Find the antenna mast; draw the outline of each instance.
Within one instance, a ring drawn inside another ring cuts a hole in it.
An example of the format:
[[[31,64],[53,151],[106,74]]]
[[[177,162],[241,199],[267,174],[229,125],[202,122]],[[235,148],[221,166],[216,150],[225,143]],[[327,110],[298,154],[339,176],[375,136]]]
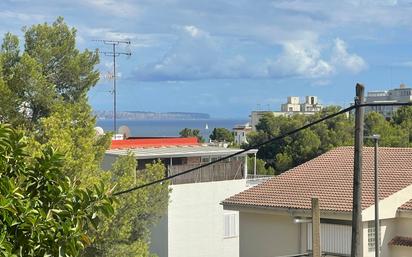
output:
[[[116,79],[116,57],[123,55],[131,56],[131,52],[130,51],[126,52],[118,52],[116,51],[116,47],[121,44],[125,44],[129,46],[131,44],[130,40],[120,41],[122,40],[92,40],[98,42],[103,42],[103,43],[108,45],[112,45],[112,51],[99,51],[99,53],[101,53],[105,55],[105,56],[109,56],[113,57],[113,73],[112,77],[113,81],[113,92],[112,90],[113,96],[113,130],[115,134],[117,130],[116,117],[117,109],[116,111],[117,104],[117,100]]]

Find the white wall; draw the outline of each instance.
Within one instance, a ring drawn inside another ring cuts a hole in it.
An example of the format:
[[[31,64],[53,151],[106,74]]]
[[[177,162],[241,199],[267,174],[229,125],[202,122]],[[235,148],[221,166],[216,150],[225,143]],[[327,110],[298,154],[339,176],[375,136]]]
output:
[[[298,244],[301,243],[299,230],[300,224],[293,223],[293,219],[291,216],[283,215],[267,214],[247,212],[240,212],[240,257],[270,257],[294,254],[300,253],[301,246]],[[304,232],[302,228],[301,232]]]
[[[239,237],[224,238],[224,212],[223,207],[220,202],[232,195],[240,192],[246,189],[246,180],[229,180],[225,181],[184,184],[171,186],[172,191],[170,197],[170,201],[168,209],[167,223],[160,224],[157,230],[167,234],[168,242],[163,241],[165,237],[158,233],[152,234],[152,245],[158,248],[159,257],[166,257],[164,248],[167,244],[168,257],[214,257],[218,256],[231,257],[239,257]]]

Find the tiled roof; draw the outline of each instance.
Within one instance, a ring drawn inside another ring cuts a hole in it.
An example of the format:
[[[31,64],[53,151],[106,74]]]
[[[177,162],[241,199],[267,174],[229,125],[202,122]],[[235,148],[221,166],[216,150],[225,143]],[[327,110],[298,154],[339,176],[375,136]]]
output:
[[[398,208],[400,210],[412,211],[412,199],[410,200]]]
[[[405,246],[412,247],[412,237],[408,237],[396,236],[388,243],[388,245],[395,246]]]
[[[348,212],[352,210],[353,166],[354,147],[338,147],[263,183],[233,196],[223,201],[225,206],[240,206],[258,208],[284,208],[311,209],[311,197],[318,197],[321,210],[339,211]],[[382,199],[412,184],[412,148],[393,148],[379,147],[379,169],[380,191],[379,198]],[[363,183],[362,210],[374,204],[374,149],[370,147],[364,147],[363,154]]]

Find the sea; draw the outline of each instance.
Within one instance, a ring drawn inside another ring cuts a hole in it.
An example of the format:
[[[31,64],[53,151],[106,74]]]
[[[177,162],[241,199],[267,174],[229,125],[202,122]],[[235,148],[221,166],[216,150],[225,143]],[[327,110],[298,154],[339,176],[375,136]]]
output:
[[[131,136],[140,137],[170,137],[179,136],[179,132],[184,128],[199,129],[203,138],[207,140],[214,128],[225,128],[231,130],[236,125],[248,123],[250,121],[246,119],[198,119],[194,120],[117,120],[117,129],[121,126],[126,125],[130,130]],[[97,126],[102,127],[104,131],[113,131],[113,120],[97,120]]]

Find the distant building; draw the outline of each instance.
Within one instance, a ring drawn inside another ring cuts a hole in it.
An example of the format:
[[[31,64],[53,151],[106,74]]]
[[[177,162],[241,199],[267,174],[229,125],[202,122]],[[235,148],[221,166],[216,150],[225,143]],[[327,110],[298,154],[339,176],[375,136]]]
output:
[[[365,103],[393,103],[412,102],[412,88],[408,87],[402,83],[399,88],[397,88],[385,91],[372,91],[368,92],[366,98]],[[387,118],[391,118],[396,110],[400,108],[400,106],[372,106],[364,108],[366,112],[374,111],[380,113]]]
[[[308,115],[312,115],[317,112],[321,111],[323,107],[318,101],[317,96],[305,96],[305,102],[303,103],[300,102],[300,98],[296,96],[289,96],[287,99],[287,103],[281,104],[281,111],[252,111],[250,118],[250,124],[254,132],[256,130],[256,126],[259,122],[261,117],[267,113],[271,113],[275,116],[291,116],[297,114]]]
[[[250,123],[245,123],[247,124],[240,125],[236,125],[233,129],[235,139],[235,143],[238,145],[240,145],[244,143],[247,143],[247,134],[252,131],[252,126],[251,128]]]
[[[248,178],[246,157],[249,153],[254,156],[256,161],[256,150],[251,150],[240,155],[187,174],[173,178],[169,187],[171,189],[169,207],[159,223],[151,230],[150,251],[161,257],[195,257],[216,256],[239,257],[239,220],[238,211],[225,211],[220,203],[224,199],[264,180]],[[242,151],[242,149],[228,148],[199,144],[196,138],[130,138],[126,140],[113,140],[110,150],[106,151],[103,168],[108,170],[117,158],[130,152],[134,154],[138,162],[137,172],[144,172],[146,163],[151,163],[155,160],[161,160],[166,166],[166,176],[178,173],[218,159],[218,158]]]

